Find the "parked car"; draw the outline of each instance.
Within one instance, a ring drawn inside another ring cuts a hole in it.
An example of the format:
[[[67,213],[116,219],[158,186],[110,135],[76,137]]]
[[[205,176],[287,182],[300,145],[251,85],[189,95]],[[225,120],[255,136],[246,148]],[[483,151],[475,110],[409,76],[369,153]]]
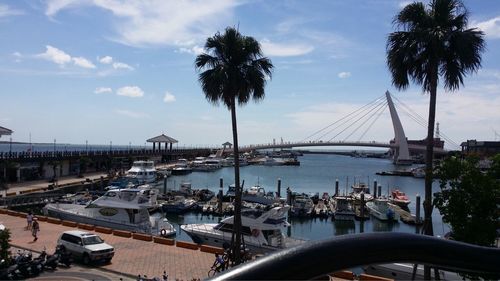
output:
[[[97,235],[92,233],[76,230],[72,230],[70,231],[66,231],[62,233],[57,242],[58,245],[64,246],[66,250],[70,252],[75,258],[81,258],[84,264],[89,264],[90,262],[101,261],[108,263],[110,262],[114,255],[114,248],[110,245],[106,243]]]

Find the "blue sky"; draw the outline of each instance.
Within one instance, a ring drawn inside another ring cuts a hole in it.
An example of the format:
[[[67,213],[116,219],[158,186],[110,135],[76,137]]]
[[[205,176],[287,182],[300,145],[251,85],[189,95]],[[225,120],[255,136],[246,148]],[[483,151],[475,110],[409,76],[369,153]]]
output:
[[[231,140],[230,114],[224,106],[214,107],[206,101],[199,85],[194,64],[195,55],[201,52],[206,38],[229,26],[237,26],[242,34],[252,36],[261,42],[264,54],[271,59],[275,67],[272,79],[267,83],[265,100],[238,109],[240,144],[267,143],[273,140],[298,141],[389,91],[422,116],[427,117],[428,95],[424,95],[417,85],[399,93],[392,85],[385,58],[385,46],[388,34],[394,30],[392,19],[408,1],[362,0],[350,1],[239,1],[233,0],[171,1],[69,0],[21,1],[0,1],[0,86],[0,125],[14,130],[13,141],[28,141],[30,132],[34,142],[56,142],[104,144],[109,143],[142,145],[146,139],[164,133],[178,139],[181,145],[215,145]],[[494,131],[500,132],[500,2],[496,0],[472,1],[464,1],[470,13],[470,26],[479,28],[486,33],[487,49],[483,56],[483,69],[465,79],[465,86],[453,94],[440,89],[438,94],[437,117],[442,132],[459,144],[467,139],[495,140]],[[387,141],[394,136],[387,109],[363,140]],[[427,130],[402,114],[403,125],[409,138],[420,139],[425,137]]]

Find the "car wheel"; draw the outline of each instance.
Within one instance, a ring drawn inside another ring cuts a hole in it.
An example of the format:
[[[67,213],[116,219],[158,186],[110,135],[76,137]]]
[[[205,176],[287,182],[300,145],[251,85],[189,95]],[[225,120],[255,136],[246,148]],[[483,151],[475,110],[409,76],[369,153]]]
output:
[[[90,258],[88,254],[86,253],[84,253],[82,260],[85,265],[91,264],[90,263]]]
[[[106,265],[107,264],[111,263],[112,258],[108,258],[106,259],[105,260]]]

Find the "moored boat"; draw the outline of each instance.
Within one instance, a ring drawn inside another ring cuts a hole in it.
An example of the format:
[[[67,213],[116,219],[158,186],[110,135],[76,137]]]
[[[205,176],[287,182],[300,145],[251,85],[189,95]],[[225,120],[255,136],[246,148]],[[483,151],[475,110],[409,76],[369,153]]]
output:
[[[408,208],[408,206],[411,202],[411,201],[405,193],[397,189],[396,189],[391,192],[390,202],[403,208]]]
[[[352,200],[350,197],[346,196],[335,196],[331,202],[332,202],[331,206],[332,210],[333,219],[343,221],[354,221],[355,217],[355,213],[352,204]]]
[[[158,175],[154,165],[154,161],[134,161],[131,168],[125,173],[125,178],[136,181],[140,184],[153,183],[157,181]]]
[[[44,214],[50,216],[66,220],[116,229],[143,233],[160,236],[168,236],[175,235],[175,228],[170,224],[166,218],[151,216],[148,209],[153,208],[157,205],[156,198],[157,196],[156,189],[144,188],[116,189],[107,191],[104,195],[92,201],[86,205],[53,203],[46,205],[43,209]]]
[[[242,233],[245,244],[253,254],[260,254],[295,246],[301,244],[305,241],[288,237],[282,232],[282,228],[290,225],[286,220],[286,214],[289,208],[287,205],[284,207],[275,207],[267,211],[251,209],[242,210]],[[181,229],[189,235],[195,243],[204,244],[220,247],[230,245],[233,234],[233,230],[234,216],[223,219],[219,224],[193,224],[181,225]]]
[[[370,214],[374,216],[378,219],[384,221],[398,221],[400,217],[398,213],[392,208],[389,205],[389,200],[385,198],[381,197],[379,197],[371,201],[366,203],[366,206],[369,210]]]

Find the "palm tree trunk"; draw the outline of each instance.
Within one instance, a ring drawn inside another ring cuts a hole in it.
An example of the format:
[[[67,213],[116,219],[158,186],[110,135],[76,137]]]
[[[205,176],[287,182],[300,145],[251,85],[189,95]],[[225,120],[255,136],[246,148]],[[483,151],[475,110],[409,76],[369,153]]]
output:
[[[428,127],[427,142],[426,151],[426,163],[425,170],[426,168],[425,183],[425,190],[424,213],[424,234],[428,235],[433,236],[432,213],[432,192],[433,170],[433,160],[434,138],[434,129],[435,119],[437,92],[437,70],[431,83],[430,100],[429,108]]]
[[[434,131],[435,117],[437,93],[437,79],[438,73],[436,67],[432,76],[430,95],[428,125],[427,144],[426,148],[425,187],[424,214],[424,223],[423,230],[425,235],[433,236],[432,213],[432,192],[433,170],[433,159],[434,137]],[[424,266],[424,280],[431,280],[431,268],[428,266]]]
[[[233,145],[234,163],[235,185],[235,200],[234,204],[235,208],[233,231],[235,237],[233,245],[233,249],[234,261],[236,265],[241,263],[240,248],[242,242],[241,231],[242,227],[241,222],[241,199],[242,193],[240,189],[239,161],[239,156],[238,139],[237,128],[235,99],[234,96],[231,105],[232,128],[233,136]]]

